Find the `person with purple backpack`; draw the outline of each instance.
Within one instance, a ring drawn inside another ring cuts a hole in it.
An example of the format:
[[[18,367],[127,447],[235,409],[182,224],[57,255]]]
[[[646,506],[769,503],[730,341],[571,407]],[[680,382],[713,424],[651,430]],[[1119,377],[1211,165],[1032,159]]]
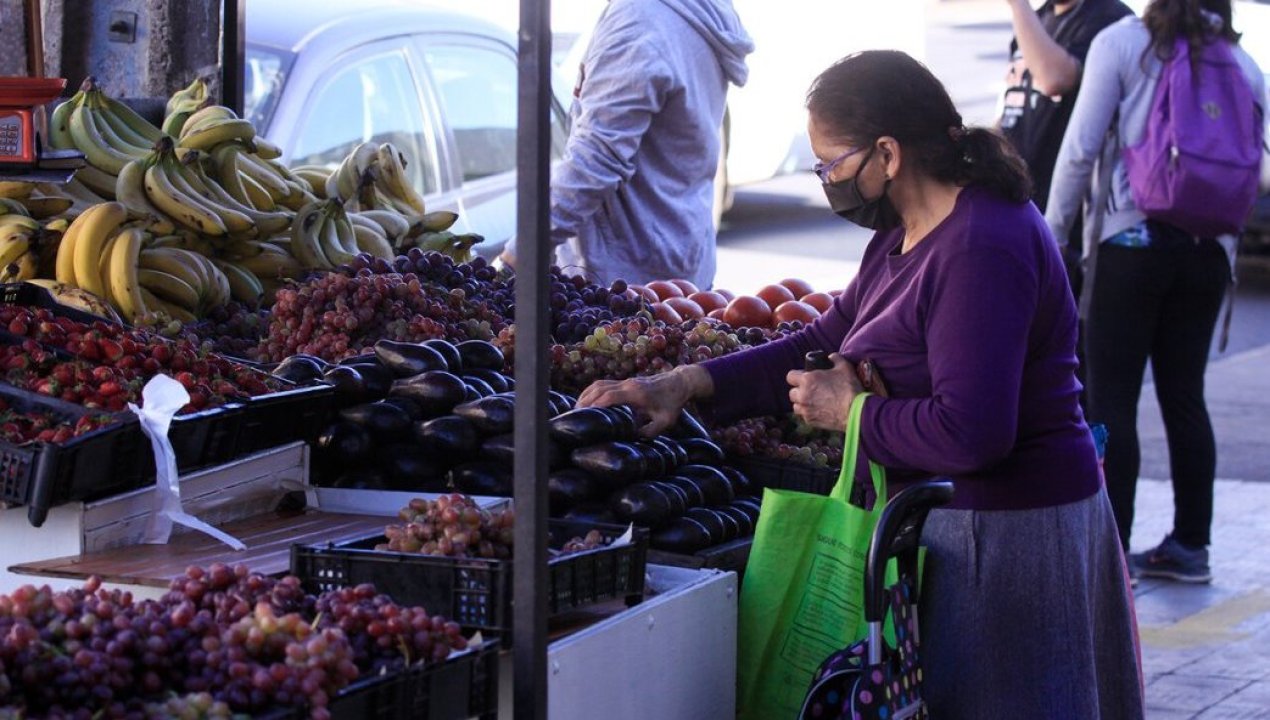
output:
[[[1152,0],[1141,17],[1124,18],[1095,37],[1085,65],[1082,87],[1059,153],[1045,217],[1056,238],[1065,238],[1088,196],[1094,200],[1085,207],[1086,287],[1080,301],[1087,325],[1086,350],[1090,423],[1103,423],[1109,432],[1104,471],[1122,545],[1128,553],[1140,456],[1136,427],[1138,402],[1149,359],[1168,440],[1175,508],[1173,529],[1157,547],[1128,555],[1131,575],[1200,583],[1212,581],[1208,557],[1216,462],[1216,444],[1204,397],[1204,377],[1210,345],[1226,292],[1232,284],[1235,237],[1248,216],[1258,183],[1266,92],[1262,72],[1238,45],[1239,35],[1231,25],[1231,0]]]

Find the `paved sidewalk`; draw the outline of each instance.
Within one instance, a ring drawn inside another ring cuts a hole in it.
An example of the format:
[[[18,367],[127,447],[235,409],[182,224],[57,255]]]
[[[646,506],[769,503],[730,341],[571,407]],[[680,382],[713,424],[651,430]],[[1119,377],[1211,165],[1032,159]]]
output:
[[[1211,557],[1213,584],[1194,586],[1145,579],[1136,590],[1137,610],[1143,646],[1143,668],[1147,689],[1147,720],[1225,720],[1270,719],[1270,482],[1264,481],[1270,469],[1270,371],[1270,347],[1211,362],[1207,375],[1209,403],[1221,453],[1243,444],[1243,451],[1256,450],[1239,464],[1239,479],[1218,479],[1216,490]],[[1135,552],[1155,544],[1171,529],[1172,493],[1169,481],[1144,479],[1139,482],[1133,544]],[[1163,439],[1151,389],[1145,390],[1140,425],[1143,437],[1144,474],[1148,470],[1147,453],[1166,452],[1162,442],[1151,442],[1153,432]],[[1232,467],[1219,459],[1219,476]]]

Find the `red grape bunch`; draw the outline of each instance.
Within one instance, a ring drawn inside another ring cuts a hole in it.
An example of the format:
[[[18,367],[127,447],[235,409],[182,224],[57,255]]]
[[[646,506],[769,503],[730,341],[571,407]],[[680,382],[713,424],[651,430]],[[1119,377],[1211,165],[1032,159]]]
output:
[[[386,543],[378,544],[375,549],[431,555],[504,559],[512,557],[514,513],[511,509],[493,512],[480,508],[472,498],[456,493],[429,500],[416,498],[398,512],[403,524],[392,524],[385,528]]]

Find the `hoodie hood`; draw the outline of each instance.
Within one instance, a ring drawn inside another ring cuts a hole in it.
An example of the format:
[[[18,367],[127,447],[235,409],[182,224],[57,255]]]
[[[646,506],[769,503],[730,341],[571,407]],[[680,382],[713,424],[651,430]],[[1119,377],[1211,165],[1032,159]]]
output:
[[[753,42],[743,26],[730,0],[658,0],[681,16],[713,49],[728,80],[739,87],[745,84],[748,74],[745,56],[754,51]]]

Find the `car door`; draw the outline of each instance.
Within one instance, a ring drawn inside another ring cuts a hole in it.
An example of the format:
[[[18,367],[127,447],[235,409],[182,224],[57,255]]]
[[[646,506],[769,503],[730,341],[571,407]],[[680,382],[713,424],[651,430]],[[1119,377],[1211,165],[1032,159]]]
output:
[[[408,35],[362,45],[340,56],[308,93],[287,153],[290,166],[311,164],[334,168],[362,142],[393,143],[407,158],[406,172],[413,185],[425,195],[425,200],[436,200],[446,185],[439,122],[425,106],[422,85],[422,69],[409,47],[411,41]],[[445,203],[437,202],[435,209],[443,208]]]
[[[456,198],[467,226],[486,237],[486,242],[475,249],[487,258],[501,252],[502,245],[516,233],[516,142],[518,89],[516,55],[511,47],[495,40],[469,35],[430,34],[418,37],[418,47],[428,74],[430,92],[444,126],[444,165],[450,170],[449,181],[458,190]],[[552,160],[561,158],[567,134],[564,111],[553,100],[552,117]]]

